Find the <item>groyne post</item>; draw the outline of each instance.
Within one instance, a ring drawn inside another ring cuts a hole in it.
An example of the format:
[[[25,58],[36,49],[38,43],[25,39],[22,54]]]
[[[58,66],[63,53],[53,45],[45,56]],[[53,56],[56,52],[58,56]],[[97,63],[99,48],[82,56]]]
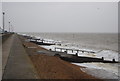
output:
[[[60,48],[61,53],[62,52],[62,48]]]
[[[84,53],[84,51],[81,52]]]
[[[67,53],[68,48],[67,50],[66,48],[66,51],[63,52]]]
[[[44,40],[42,38],[41,42],[42,40],[42,44]]]
[[[51,51],[52,51],[52,49],[48,49]]]
[[[56,48],[55,46],[55,50],[56,52]]]
[[[115,62],[115,61],[114,57],[112,61]]]
[[[77,53],[74,55],[78,57],[78,53]]]
[[[77,50],[77,54],[79,51],[80,50]]]
[[[72,52],[73,54],[73,49]]]
[[[103,62],[104,61],[104,57],[102,57]]]

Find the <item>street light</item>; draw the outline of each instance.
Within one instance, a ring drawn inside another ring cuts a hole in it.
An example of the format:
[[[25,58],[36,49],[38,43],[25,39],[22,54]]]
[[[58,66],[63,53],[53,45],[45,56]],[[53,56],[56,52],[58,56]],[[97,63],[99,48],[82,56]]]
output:
[[[10,32],[10,21],[9,23],[9,34]]]
[[[5,27],[4,18],[5,12],[3,12],[3,34],[4,32],[5,28],[4,25]]]
[[[14,30],[13,25],[11,25],[11,32],[15,31]]]

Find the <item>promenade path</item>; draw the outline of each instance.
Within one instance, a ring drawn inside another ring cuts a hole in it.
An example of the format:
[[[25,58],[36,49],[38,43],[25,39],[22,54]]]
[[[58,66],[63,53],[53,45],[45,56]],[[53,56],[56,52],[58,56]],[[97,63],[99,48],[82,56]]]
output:
[[[8,44],[6,45],[3,44],[3,75],[2,79],[35,79],[39,78],[37,76],[36,70],[35,70],[33,65],[26,52],[24,48],[25,47],[23,47],[21,42],[16,34],[14,34],[6,40],[5,44]]]
[[[2,43],[2,73],[4,73],[4,71],[8,58],[10,51],[11,45],[12,47],[13,40],[13,36],[12,34],[9,38]]]

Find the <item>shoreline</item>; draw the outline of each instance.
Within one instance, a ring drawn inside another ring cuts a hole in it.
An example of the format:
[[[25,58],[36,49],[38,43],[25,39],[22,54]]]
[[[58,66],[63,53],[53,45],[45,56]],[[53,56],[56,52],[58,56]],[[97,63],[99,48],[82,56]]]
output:
[[[96,58],[100,58],[104,57],[105,60],[112,61],[114,58],[116,62],[120,61],[118,59],[118,51],[116,51],[108,49],[97,49],[93,48],[95,49],[91,48],[87,48],[90,46],[88,44],[88,47],[79,47],[79,45],[76,46],[76,43],[73,43],[73,44],[69,42],[66,42],[66,43],[61,40],[57,39],[59,40],[55,40],[53,39],[55,38],[51,39],[48,38],[48,39],[41,36],[39,36],[32,34],[34,35],[24,34],[19,34],[21,35],[30,37],[34,39],[34,38],[38,39],[42,39],[47,41],[51,41],[52,40],[53,43],[57,42],[56,43],[55,45],[46,46],[42,46],[45,48],[49,50],[52,49],[50,50],[55,51],[55,47],[56,48],[60,48],[65,49],[63,48],[68,49],[79,50],[88,51],[95,52],[93,53],[83,53],[79,52],[78,55],[81,56],[92,57]],[[75,55],[76,53],[76,51],[70,52],[72,51],[68,51],[68,54],[72,54]],[[59,52],[59,50],[56,50],[57,51]],[[109,47],[111,47],[110,45]],[[105,41],[104,42],[105,44]]]
[[[19,38],[21,39],[23,44],[24,44],[25,49],[31,59],[31,62],[32,60],[34,66],[37,71],[40,78],[45,79],[98,79],[92,76],[87,74],[80,70],[80,68],[84,68],[82,67],[80,67],[76,65],[74,65],[60,59],[60,58],[52,56],[48,56],[43,54],[37,54],[36,51],[38,50],[43,51],[47,51],[47,50],[41,47],[40,47],[37,45],[30,42],[24,42],[25,39],[22,37]],[[30,47],[32,48],[27,48]],[[42,73],[43,75],[40,74]]]

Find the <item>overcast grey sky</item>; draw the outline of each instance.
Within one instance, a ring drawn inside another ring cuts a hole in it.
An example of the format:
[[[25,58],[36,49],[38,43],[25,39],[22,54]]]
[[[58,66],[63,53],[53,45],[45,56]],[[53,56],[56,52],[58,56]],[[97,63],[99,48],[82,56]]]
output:
[[[2,2],[0,2],[0,27],[2,27]]]
[[[118,7],[117,3],[113,2],[114,3],[110,2],[4,2],[3,5],[3,12],[4,10],[6,14],[5,17],[5,26],[7,30],[8,28],[8,21],[11,21],[12,25],[13,25],[16,32],[91,32],[96,33],[101,32],[112,33],[118,32]]]

